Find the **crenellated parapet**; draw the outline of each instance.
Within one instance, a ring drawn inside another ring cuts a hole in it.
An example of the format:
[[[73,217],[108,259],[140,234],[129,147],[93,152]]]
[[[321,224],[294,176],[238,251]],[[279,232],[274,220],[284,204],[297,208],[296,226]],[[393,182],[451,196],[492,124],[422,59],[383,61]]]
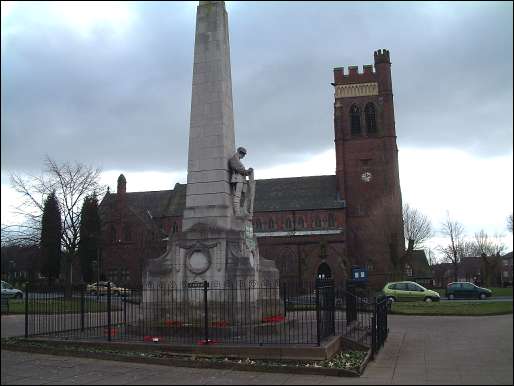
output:
[[[374,58],[375,64],[384,63],[390,64],[390,59],[389,50],[384,49],[380,49],[375,51],[374,52]]]
[[[375,51],[374,52],[374,66],[370,64],[362,66],[362,71],[359,71],[359,66],[348,66],[346,74],[345,72],[345,68],[343,67],[334,68],[334,86],[344,85],[365,84],[379,83],[381,90],[390,90],[390,55],[388,50],[384,49],[380,49]]]
[[[359,72],[358,66],[348,66],[348,74],[345,74],[344,67],[334,68],[334,81],[335,85],[341,85],[361,83],[370,83],[377,82],[376,74],[373,70],[373,65],[363,65],[363,71]]]

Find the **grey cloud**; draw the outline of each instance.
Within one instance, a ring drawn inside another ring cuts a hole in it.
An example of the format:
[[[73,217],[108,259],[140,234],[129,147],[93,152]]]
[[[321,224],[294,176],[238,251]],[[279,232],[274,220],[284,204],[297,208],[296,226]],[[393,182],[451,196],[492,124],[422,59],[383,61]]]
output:
[[[374,49],[389,48],[391,53],[397,130],[399,146],[457,147],[487,156],[512,152],[512,3],[338,3],[326,2],[308,3],[238,2],[228,5],[229,14],[236,142],[249,148],[249,159],[255,167],[266,167],[301,158],[333,147],[332,106],[333,102],[332,69],[340,66],[372,64]],[[58,159],[78,160],[111,169],[132,170],[177,170],[186,168],[195,18],[194,11],[174,2],[137,3],[138,17],[122,39],[111,35],[107,27],[97,29],[93,38],[85,39],[73,34],[61,24],[47,21],[44,25],[25,24],[23,32],[2,41],[2,169],[39,169],[45,153]]]

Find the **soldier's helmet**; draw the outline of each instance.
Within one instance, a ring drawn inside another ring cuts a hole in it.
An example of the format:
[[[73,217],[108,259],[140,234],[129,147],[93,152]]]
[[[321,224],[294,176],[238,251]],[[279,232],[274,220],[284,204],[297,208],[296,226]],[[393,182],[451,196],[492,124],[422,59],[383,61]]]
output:
[[[247,152],[245,148],[243,147],[238,147],[237,150],[237,152],[242,154],[246,155]]]

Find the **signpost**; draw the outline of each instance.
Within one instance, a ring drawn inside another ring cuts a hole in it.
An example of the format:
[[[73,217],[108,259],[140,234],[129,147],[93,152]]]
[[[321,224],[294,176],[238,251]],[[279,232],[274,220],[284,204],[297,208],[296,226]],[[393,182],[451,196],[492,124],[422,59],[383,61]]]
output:
[[[192,289],[193,288],[202,288],[206,287],[207,288],[209,287],[209,283],[207,282],[189,282],[188,284],[187,282],[187,287]]]

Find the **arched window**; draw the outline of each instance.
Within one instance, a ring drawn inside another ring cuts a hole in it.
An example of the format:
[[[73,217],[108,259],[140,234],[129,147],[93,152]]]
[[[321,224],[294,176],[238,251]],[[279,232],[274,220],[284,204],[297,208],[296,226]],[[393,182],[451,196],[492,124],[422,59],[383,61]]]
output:
[[[373,134],[377,132],[376,119],[375,108],[373,103],[368,103],[365,108],[365,116],[367,133],[369,134]]]
[[[270,230],[274,230],[275,228],[275,224],[272,218],[270,218],[268,223],[268,227]]]
[[[286,229],[291,229],[293,228],[291,219],[289,218],[287,218],[285,226],[286,226]]]
[[[321,263],[318,269],[317,276],[318,279],[328,279],[332,277],[331,272],[330,266],[324,262],[322,263]]]
[[[126,224],[123,229],[124,239],[126,241],[131,241],[132,239],[132,233],[131,228],[129,224]]]
[[[261,230],[262,228],[262,223],[260,219],[257,219],[255,222],[256,231],[257,230]]]
[[[297,228],[302,229],[305,227],[304,222],[304,221],[303,217],[299,217],[301,218],[298,218],[297,223]]]
[[[355,105],[352,105],[350,109],[350,120],[351,134],[354,135],[360,135],[361,133],[360,111],[359,107]]]
[[[335,216],[333,214],[329,214],[328,219],[328,226],[331,228],[335,227]]]
[[[317,228],[321,228],[321,221],[319,217],[316,217],[315,220],[315,227]]]

